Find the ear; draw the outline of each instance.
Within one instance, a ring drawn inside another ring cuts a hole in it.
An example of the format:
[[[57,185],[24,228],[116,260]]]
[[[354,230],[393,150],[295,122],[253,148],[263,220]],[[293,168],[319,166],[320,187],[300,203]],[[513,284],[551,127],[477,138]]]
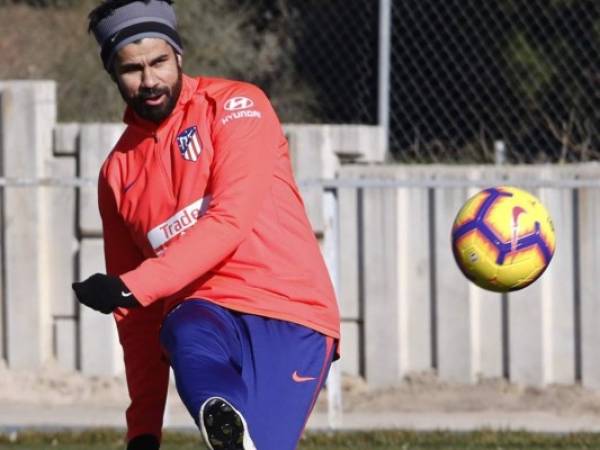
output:
[[[177,53],[175,53],[177,62],[179,68],[182,68],[182,55]]]

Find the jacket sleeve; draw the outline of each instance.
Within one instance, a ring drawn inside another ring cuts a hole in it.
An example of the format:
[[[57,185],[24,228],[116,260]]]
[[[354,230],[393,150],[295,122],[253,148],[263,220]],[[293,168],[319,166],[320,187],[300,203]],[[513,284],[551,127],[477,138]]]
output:
[[[98,205],[102,222],[104,247],[106,270],[109,275],[118,276],[136,267],[142,262],[144,258],[141,252],[134,243],[121,217],[118,213],[117,199],[109,183],[108,179],[107,168],[108,164],[105,164],[100,173],[98,184]]]
[[[279,147],[283,139],[281,126],[267,98],[258,88],[248,85],[239,92],[232,92],[231,97],[245,97],[255,104],[249,109],[242,110],[240,114],[234,114],[217,103],[212,138],[214,153],[211,169],[210,191],[211,199],[208,210],[186,234],[169,245],[161,256],[145,260],[139,267],[122,275],[122,280],[141,303],[146,305],[177,292],[213,268],[232,254],[250,232],[263,202],[272,185]]]
[[[118,309],[114,313],[120,342],[123,348],[128,389],[131,402],[126,414],[128,433],[128,439],[147,433],[155,435],[160,439],[168,385],[169,367],[163,357],[159,342],[159,331],[163,313],[162,302],[158,302],[148,308]],[[116,200],[107,180],[104,168],[100,175],[98,189],[99,207],[102,219],[105,257],[107,273],[117,276],[139,265],[143,258],[142,254],[134,244],[126,227],[117,211]]]

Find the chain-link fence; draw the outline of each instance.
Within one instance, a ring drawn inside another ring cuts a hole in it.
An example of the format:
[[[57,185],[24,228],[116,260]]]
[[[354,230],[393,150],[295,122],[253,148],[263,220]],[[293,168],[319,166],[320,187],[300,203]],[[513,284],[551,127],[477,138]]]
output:
[[[597,90],[600,37],[600,3],[594,0],[422,0],[264,2],[287,13],[290,25],[288,29],[296,44],[297,71],[318,91],[319,105],[316,121],[377,123],[383,118],[377,117],[378,69],[387,56],[390,68],[389,95],[390,151],[401,162],[492,162],[496,159],[495,142],[503,142],[506,162],[572,162],[598,159]],[[390,54],[379,54],[379,36],[386,23],[380,23],[380,7],[389,8]]]
[[[600,156],[596,107],[600,62],[600,3],[596,0],[311,0],[299,2],[288,0],[223,0],[215,1],[179,0],[175,2],[186,49],[184,70],[189,73],[243,79],[257,83],[267,91],[284,122],[389,124],[389,151],[398,161],[416,163],[447,162],[495,162],[497,149],[506,149],[502,157],[506,162],[567,162],[595,160]],[[0,45],[0,55],[14,63],[0,69],[0,78],[57,78],[60,92],[59,119],[69,121],[116,121],[121,117],[122,103],[108,76],[102,71],[93,39],[85,34],[86,15],[96,0],[0,0],[0,24],[7,37]],[[36,33],[27,32],[35,22]]]
[[[379,5],[377,0],[330,0],[326,2],[313,0],[298,2],[287,0],[261,0],[256,2],[258,14],[256,21],[259,31],[269,28],[278,30],[279,43],[286,47],[287,63],[286,70],[294,71],[302,86],[317,100],[300,112],[277,109],[285,122],[289,120],[318,123],[358,123],[375,124],[377,120],[378,30]],[[266,85],[267,90],[272,91],[275,86]]]

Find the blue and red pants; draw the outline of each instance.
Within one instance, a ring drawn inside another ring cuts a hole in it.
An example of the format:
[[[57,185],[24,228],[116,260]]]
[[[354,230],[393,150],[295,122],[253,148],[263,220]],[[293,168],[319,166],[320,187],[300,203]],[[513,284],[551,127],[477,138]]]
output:
[[[242,413],[248,425],[250,435],[258,450],[295,450],[310,413],[327,376],[334,352],[334,340],[306,327],[285,321],[232,311],[204,300],[188,300],[176,307],[164,320],[160,335],[161,343],[170,361],[180,397],[197,425],[200,408],[206,399],[217,396],[224,398]]]

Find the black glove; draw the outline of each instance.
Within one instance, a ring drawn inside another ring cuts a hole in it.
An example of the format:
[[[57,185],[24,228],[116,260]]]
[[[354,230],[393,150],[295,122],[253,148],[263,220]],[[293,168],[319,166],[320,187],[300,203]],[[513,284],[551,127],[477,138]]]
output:
[[[135,437],[129,441],[127,446],[127,450],[158,450],[160,446],[159,440],[153,435],[149,434],[143,434]]]
[[[135,307],[140,305],[133,295],[119,277],[96,273],[84,281],[72,283],[72,287],[80,303],[105,314],[110,313],[118,307]]]

